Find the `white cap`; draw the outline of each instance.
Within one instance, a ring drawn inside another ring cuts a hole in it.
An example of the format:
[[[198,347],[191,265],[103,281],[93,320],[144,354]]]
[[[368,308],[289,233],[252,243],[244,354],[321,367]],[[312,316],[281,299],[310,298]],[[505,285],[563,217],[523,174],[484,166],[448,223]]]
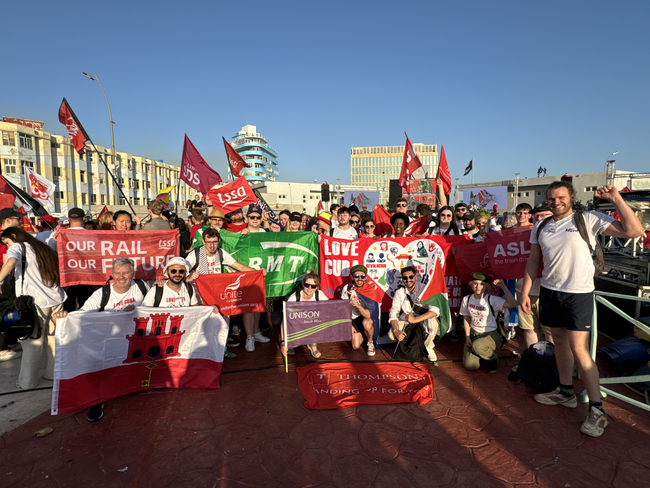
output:
[[[186,270],[186,274],[189,274],[189,264],[186,259],[185,259],[181,257],[174,257],[167,263],[164,269],[163,273],[166,275],[169,267],[175,265],[179,265],[184,266]]]

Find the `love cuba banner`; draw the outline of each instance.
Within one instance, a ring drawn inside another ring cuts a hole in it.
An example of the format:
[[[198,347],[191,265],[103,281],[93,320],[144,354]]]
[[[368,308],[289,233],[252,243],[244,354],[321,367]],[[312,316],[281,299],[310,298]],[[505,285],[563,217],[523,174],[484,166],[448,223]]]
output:
[[[222,229],[220,233],[220,246],[226,251],[237,261],[254,269],[266,269],[267,273],[265,278],[266,292],[266,297],[282,297],[288,295],[309,269],[318,269],[318,236],[312,232],[264,232],[244,234],[244,235],[226,231]]]
[[[222,315],[227,316],[266,311],[266,297],[263,270],[249,272],[237,273],[224,273],[200,275],[195,282],[204,305],[217,305]]]
[[[319,363],[297,368],[298,385],[305,400],[305,408],[319,410],[344,408],[364,404],[389,404],[415,402],[424,405],[433,399],[434,379],[428,365],[414,364],[369,362],[371,363]]]
[[[503,279],[518,279],[524,276],[527,260],[530,253],[531,245],[529,241],[531,232],[533,226],[527,226],[525,227],[517,227],[506,229],[501,231],[489,232],[486,235],[486,247],[494,276]]]
[[[225,214],[241,208],[247,205],[257,203],[258,199],[251,188],[246,179],[243,176],[217,189],[212,189],[207,191],[208,196],[215,209],[222,209]]]
[[[163,278],[163,270],[167,262],[179,254],[180,244],[178,231],[174,229],[167,230],[135,231],[93,231],[62,229],[57,239],[59,266],[61,287],[83,284],[103,285],[111,275],[111,265],[115,258],[131,258],[135,264],[135,277],[146,281]]]
[[[348,341],[352,339],[351,305],[346,301],[337,300],[333,301],[310,301],[306,302],[290,301],[284,301],[284,335],[287,347],[292,347],[316,343],[322,343]]]

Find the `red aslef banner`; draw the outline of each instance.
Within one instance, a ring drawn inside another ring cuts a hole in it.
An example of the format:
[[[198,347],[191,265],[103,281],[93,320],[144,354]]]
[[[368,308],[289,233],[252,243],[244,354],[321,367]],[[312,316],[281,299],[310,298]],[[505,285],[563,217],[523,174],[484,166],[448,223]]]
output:
[[[63,229],[57,239],[61,286],[70,286],[82,284],[103,285],[111,275],[111,268],[113,260],[120,257],[133,259],[135,265],[135,277],[147,281],[163,278],[163,270],[167,262],[178,255],[180,246],[178,230],[172,229],[168,230],[138,231],[88,231]]]
[[[492,269],[494,276],[503,279],[518,279],[524,276],[527,260],[530,253],[531,246],[529,241],[532,226],[516,227],[507,229],[500,231],[490,232],[486,234],[486,244]]]
[[[494,277],[485,241],[462,246],[457,246],[455,254],[455,263],[462,283],[467,283],[471,280],[470,276],[472,272],[479,272],[487,274]]]
[[[201,275],[195,282],[204,305],[217,305],[222,315],[226,316],[266,311],[266,295],[264,274],[262,270],[248,272],[236,273],[228,273]]]
[[[220,188],[216,189],[212,189],[207,192],[208,197],[209,197],[214,208],[221,209],[226,213],[236,210],[250,204],[255,204],[258,200],[247,181],[244,177],[240,177],[232,182],[227,184]]]
[[[417,364],[376,363],[319,363],[297,368],[298,384],[305,401],[305,408],[320,410],[344,408],[364,404],[389,404],[415,402],[424,405],[433,399],[434,378],[427,365]]]

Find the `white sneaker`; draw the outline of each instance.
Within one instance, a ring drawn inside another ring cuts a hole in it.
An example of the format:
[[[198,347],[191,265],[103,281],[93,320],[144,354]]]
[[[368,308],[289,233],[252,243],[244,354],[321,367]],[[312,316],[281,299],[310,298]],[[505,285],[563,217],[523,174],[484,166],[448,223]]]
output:
[[[253,334],[254,341],[259,342],[266,343],[270,342],[270,339],[264,336],[263,336],[261,332],[260,332]]]
[[[605,428],[608,424],[607,416],[604,412],[597,408],[592,407],[589,413],[587,418],[584,422],[581,427],[581,432],[592,437],[600,437],[603,433]]]
[[[245,350],[248,352],[254,352],[255,350],[255,339],[254,337],[250,335],[246,337]]]
[[[20,358],[22,355],[22,350],[17,351],[13,349],[6,349],[8,350],[0,351],[0,361],[8,361],[14,359]]]
[[[375,354],[375,347],[373,342],[368,342],[367,345],[367,355],[370,356],[374,356]]]

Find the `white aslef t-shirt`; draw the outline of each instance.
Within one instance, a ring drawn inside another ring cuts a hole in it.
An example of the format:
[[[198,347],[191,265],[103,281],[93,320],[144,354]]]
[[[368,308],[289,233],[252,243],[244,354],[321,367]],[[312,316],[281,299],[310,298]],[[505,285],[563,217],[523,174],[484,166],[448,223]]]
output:
[[[30,244],[24,243],[26,251],[26,269],[24,275],[24,288],[23,284],[22,255],[22,248],[20,243],[13,243],[7,250],[7,260],[13,257],[17,260],[14,272],[15,274],[15,292],[16,296],[32,296],[34,300],[34,304],[40,308],[46,308],[53,307],[64,302],[67,297],[63,289],[56,285],[51,287],[47,286],[43,283],[36,256]],[[58,266],[58,263],[54,262],[50,266]]]
[[[120,311],[130,305],[138,306],[142,304],[144,296],[138,285],[132,280],[130,289],[125,293],[119,293],[115,292],[113,283],[110,284],[110,294],[109,299],[104,308],[105,311]],[[80,311],[98,311],[101,305],[102,291],[102,286],[87,299],[80,309]]]
[[[489,296],[489,304],[488,301],[488,295],[484,295],[480,300],[475,298],[473,294],[464,297],[461,303],[460,314],[463,316],[469,316],[470,327],[476,332],[481,334],[493,331],[497,329],[496,317],[490,312],[490,303],[496,315],[502,310],[506,301],[503,297]]]
[[[541,286],[550,290],[569,293],[590,293],[595,289],[594,282],[594,265],[588,246],[579,233],[574,221],[574,213],[558,221],[551,219],[541,231],[538,243],[537,230],[542,221],[536,223],[531,232],[530,244],[539,244],[542,252],[543,266],[542,276],[540,282]],[[603,233],[615,219],[599,212],[588,211],[583,213],[587,232],[593,249],[596,245],[596,236]]]
[[[194,288],[191,300],[188,293],[187,286],[183,283],[178,293],[171,289],[166,282],[163,288],[163,292],[159,307],[164,308],[173,308],[186,307],[198,304],[197,292]],[[149,291],[143,301],[141,305],[150,307],[154,306],[155,296],[157,287],[153,286]],[[193,283],[189,285],[193,287]]]

